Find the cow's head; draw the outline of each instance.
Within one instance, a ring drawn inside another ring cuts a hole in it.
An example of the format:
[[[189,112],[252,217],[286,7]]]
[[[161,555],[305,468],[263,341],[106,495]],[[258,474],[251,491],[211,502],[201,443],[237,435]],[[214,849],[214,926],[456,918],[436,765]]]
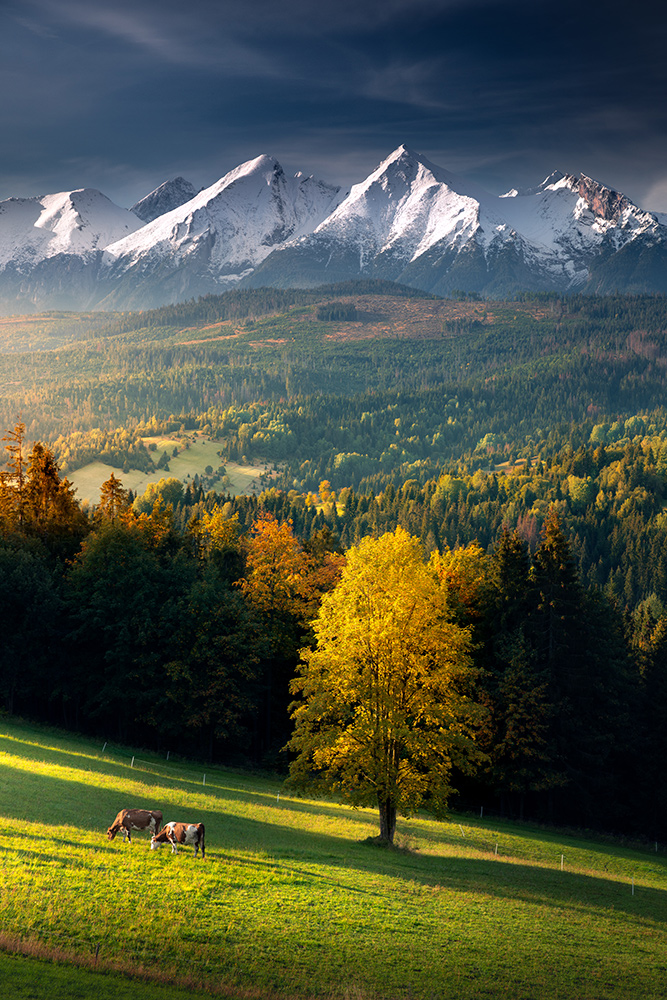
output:
[[[160,838],[160,835],[155,835],[151,838],[151,842],[150,846],[151,850],[155,850],[161,847],[165,842],[165,838]]]
[[[120,824],[115,824],[109,827],[107,831],[107,835],[109,840],[113,840],[118,832],[120,828]]]

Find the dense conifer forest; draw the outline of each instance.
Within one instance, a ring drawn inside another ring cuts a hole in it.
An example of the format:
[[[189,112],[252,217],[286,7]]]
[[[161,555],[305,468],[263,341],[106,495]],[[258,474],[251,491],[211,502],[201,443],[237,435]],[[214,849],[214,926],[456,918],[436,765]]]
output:
[[[665,408],[667,299],[657,296],[593,298],[533,295],[511,302],[413,297],[402,289],[371,283],[294,293],[269,290],[229,294],[143,314],[75,316],[52,314],[3,322],[0,332],[5,465],[0,474],[0,546],[3,630],[0,694],[4,710],[142,745],[165,747],[177,734],[192,755],[286,769],[290,687],[323,595],[335,587],[347,552],[363,539],[402,529],[420,541],[426,561],[436,552],[451,619],[471,634],[475,673],[468,697],[480,708],[477,743],[482,755],[474,773],[456,779],[461,804],[524,816],[656,836],[665,820],[664,756],[667,727],[667,412]],[[225,460],[270,460],[277,473],[270,488],[257,495],[240,496],[163,482],[142,505],[122,487],[123,468],[153,468],[143,437],[195,431],[215,438]],[[115,468],[94,509],[82,510],[64,477],[97,457]]]

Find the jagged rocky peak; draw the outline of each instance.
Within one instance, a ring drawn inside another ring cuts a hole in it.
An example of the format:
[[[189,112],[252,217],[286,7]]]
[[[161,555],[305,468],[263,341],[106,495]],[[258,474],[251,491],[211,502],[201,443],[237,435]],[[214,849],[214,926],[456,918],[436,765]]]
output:
[[[378,182],[385,188],[390,184],[411,187],[420,176],[426,174],[430,176],[437,174],[445,175],[448,179],[452,177],[449,173],[431,163],[428,159],[406,146],[402,144],[380,163],[366,180],[355,186],[358,190]]]
[[[424,157],[402,144],[387,157],[362,181],[354,185],[327,222],[337,226],[343,224],[346,228],[356,219],[363,218],[377,230],[377,234],[391,227],[395,214],[403,211],[408,203],[416,203],[435,187],[443,187],[453,178],[448,173],[432,164]]]
[[[583,174],[578,176],[568,175],[566,179],[570,187],[583,198],[592,212],[597,216],[609,222],[617,223],[625,211],[634,207],[627,197],[620,193]]]
[[[452,173],[402,143],[347,192],[303,172],[285,171],[275,156],[263,155],[247,161],[199,192],[182,176],[163,183],[129,210],[118,208],[97,191],[79,190],[30,199],[9,199],[0,203],[0,300],[58,308],[73,269],[83,277],[69,297],[67,307],[143,308],[222,290],[239,283],[294,287],[351,279],[371,274],[443,295],[459,287],[494,296],[530,289],[565,291],[632,288],[667,293],[667,227],[664,217],[639,209],[629,198],[584,175],[554,171],[534,187],[514,188],[499,198],[475,182]]]
[[[299,173],[289,177],[275,157],[263,154],[238,166],[182,204],[147,223],[135,233],[106,247],[102,270],[104,281],[111,285],[122,283],[122,294],[131,296],[132,305],[158,305],[169,300],[221,291],[248,275],[272,250],[292,237],[310,233],[331,211],[337,202],[338,188]]]
[[[478,183],[448,170],[434,163],[422,154],[415,151],[403,144],[387,157],[366,180],[356,187],[362,189],[373,180],[381,179],[386,188],[392,186],[397,191],[402,187],[413,192],[440,189],[441,193],[451,192],[462,197],[484,202],[490,198],[489,192]]]
[[[406,179],[413,176],[422,160],[419,155],[404,144],[402,144],[395,150],[383,161],[377,167],[375,173],[379,174],[393,171],[400,174]]]
[[[170,180],[166,181],[131,207],[131,211],[145,223],[149,223],[160,216],[186,203],[194,197],[197,192],[192,184],[181,176]]]
[[[566,175],[559,170],[553,170],[540,184],[533,186],[519,189],[513,188],[499,196],[502,198],[510,198],[523,197],[535,195],[554,187],[562,181],[563,181]]]
[[[352,186],[348,196],[345,200],[353,203],[368,196],[369,192],[375,192],[382,191],[389,195],[394,195],[409,190],[415,183],[420,175],[431,166],[425,159],[404,145],[401,145],[382,161],[378,165],[365,179]]]
[[[263,154],[236,167],[214,184],[200,193],[197,199],[197,204],[211,203],[212,199],[222,195],[225,199],[234,191],[233,197],[238,198],[246,196],[254,200],[259,192],[271,194],[274,198],[292,203],[307,203],[311,195],[317,191],[316,197],[323,203],[320,210],[331,211],[331,203],[340,191],[339,187],[318,180],[299,171],[292,176],[288,175],[275,157],[267,154]]]

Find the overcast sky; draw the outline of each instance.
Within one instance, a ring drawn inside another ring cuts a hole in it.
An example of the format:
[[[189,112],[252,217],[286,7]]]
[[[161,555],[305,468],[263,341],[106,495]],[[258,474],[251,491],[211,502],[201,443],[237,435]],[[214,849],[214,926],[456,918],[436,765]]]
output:
[[[650,209],[667,211],[667,14],[662,3],[579,0],[575,2],[469,0],[100,0],[0,0],[0,198],[35,195],[90,186],[126,208],[165,180],[182,174],[197,187],[208,186],[235,166],[264,152],[278,157],[287,171],[301,170],[346,187],[363,178],[401,142],[453,172],[475,179],[493,192],[534,184],[555,169],[592,176]]]

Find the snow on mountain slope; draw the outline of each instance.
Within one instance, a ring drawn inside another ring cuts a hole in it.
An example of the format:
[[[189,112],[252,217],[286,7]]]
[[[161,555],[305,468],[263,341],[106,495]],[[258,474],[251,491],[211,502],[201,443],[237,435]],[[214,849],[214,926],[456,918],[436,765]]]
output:
[[[521,192],[513,190],[500,198],[430,162],[402,145],[377,167],[312,234],[277,249],[254,273],[248,284],[283,283],[283,273],[307,284],[373,274],[442,293],[455,286],[483,291],[513,291],[522,288],[568,289],[580,287],[588,280],[591,262],[608,250],[615,252],[637,237],[667,237],[656,217],[635,207],[625,197],[590,179],[554,172],[539,185]]]
[[[576,177],[572,175],[552,175],[555,179],[547,178],[544,185],[527,193],[503,198],[502,211],[508,222],[528,239],[556,251],[565,251],[576,254],[598,249],[606,239],[612,238],[617,248],[640,233],[655,232],[658,224],[655,217],[634,205],[626,198],[583,175]]]
[[[266,257],[277,244],[315,228],[335,207],[340,189],[299,173],[289,178],[274,158],[264,155],[241,165],[179,207],[159,217],[134,234],[106,247],[105,263],[114,276],[127,275],[135,269],[140,270],[143,277],[153,272],[177,272],[184,267],[192,279],[196,273],[214,285],[222,285],[237,281]]]
[[[297,278],[301,270],[306,282],[311,284],[363,274],[408,281],[418,261],[428,258],[431,278],[443,269],[439,262],[446,258],[450,262],[467,248],[485,254],[492,248],[510,242],[515,249],[521,238],[507,223],[499,209],[500,200],[477,185],[454,175],[401,145],[362,182],[354,186],[341,204],[313,233],[299,240],[292,240],[273,254],[249,281],[254,285],[279,280],[282,269]],[[421,277],[417,283],[424,288]]]
[[[555,172],[540,185],[525,192],[512,192],[513,197],[498,197],[438,167],[402,146],[381,164],[363,184],[355,186],[348,197],[316,231],[374,246],[380,254],[400,245],[404,257],[414,260],[437,244],[444,246],[462,246],[472,237],[486,250],[494,242],[521,239],[532,245],[533,253],[549,256],[560,251],[581,252],[598,248],[611,233],[618,247],[640,232],[654,231],[657,224],[654,217],[633,205],[623,196],[584,176],[576,177]]]
[[[20,272],[29,271],[44,260],[63,254],[88,255],[103,248],[108,244],[139,229],[143,224],[134,214],[116,205],[95,189],[81,189],[33,198],[11,198],[0,202],[0,269],[10,265]]]
[[[403,258],[412,259],[444,237],[455,243],[462,243],[479,228],[479,203],[471,186],[401,146],[378,166],[365,181],[352,187],[348,196],[327,219],[315,229],[315,233],[354,244],[359,250],[361,268],[371,255],[399,247]]]
[[[195,196],[197,192],[193,185],[182,177],[178,177],[162,184],[132,206],[130,210],[145,223],[151,222],[160,216],[181,206]]]
[[[441,295],[458,288],[500,298],[523,290],[667,292],[667,218],[638,208],[626,197],[585,176],[554,172],[538,185],[496,196],[401,145],[345,196],[339,188],[300,173],[288,177],[276,159],[266,155],[247,161],[198,194],[183,177],[166,182],[127,211],[114,205],[98,191],[88,189],[0,202],[0,310],[15,311],[25,308],[147,308],[241,285],[309,286],[365,276],[394,280]]]

